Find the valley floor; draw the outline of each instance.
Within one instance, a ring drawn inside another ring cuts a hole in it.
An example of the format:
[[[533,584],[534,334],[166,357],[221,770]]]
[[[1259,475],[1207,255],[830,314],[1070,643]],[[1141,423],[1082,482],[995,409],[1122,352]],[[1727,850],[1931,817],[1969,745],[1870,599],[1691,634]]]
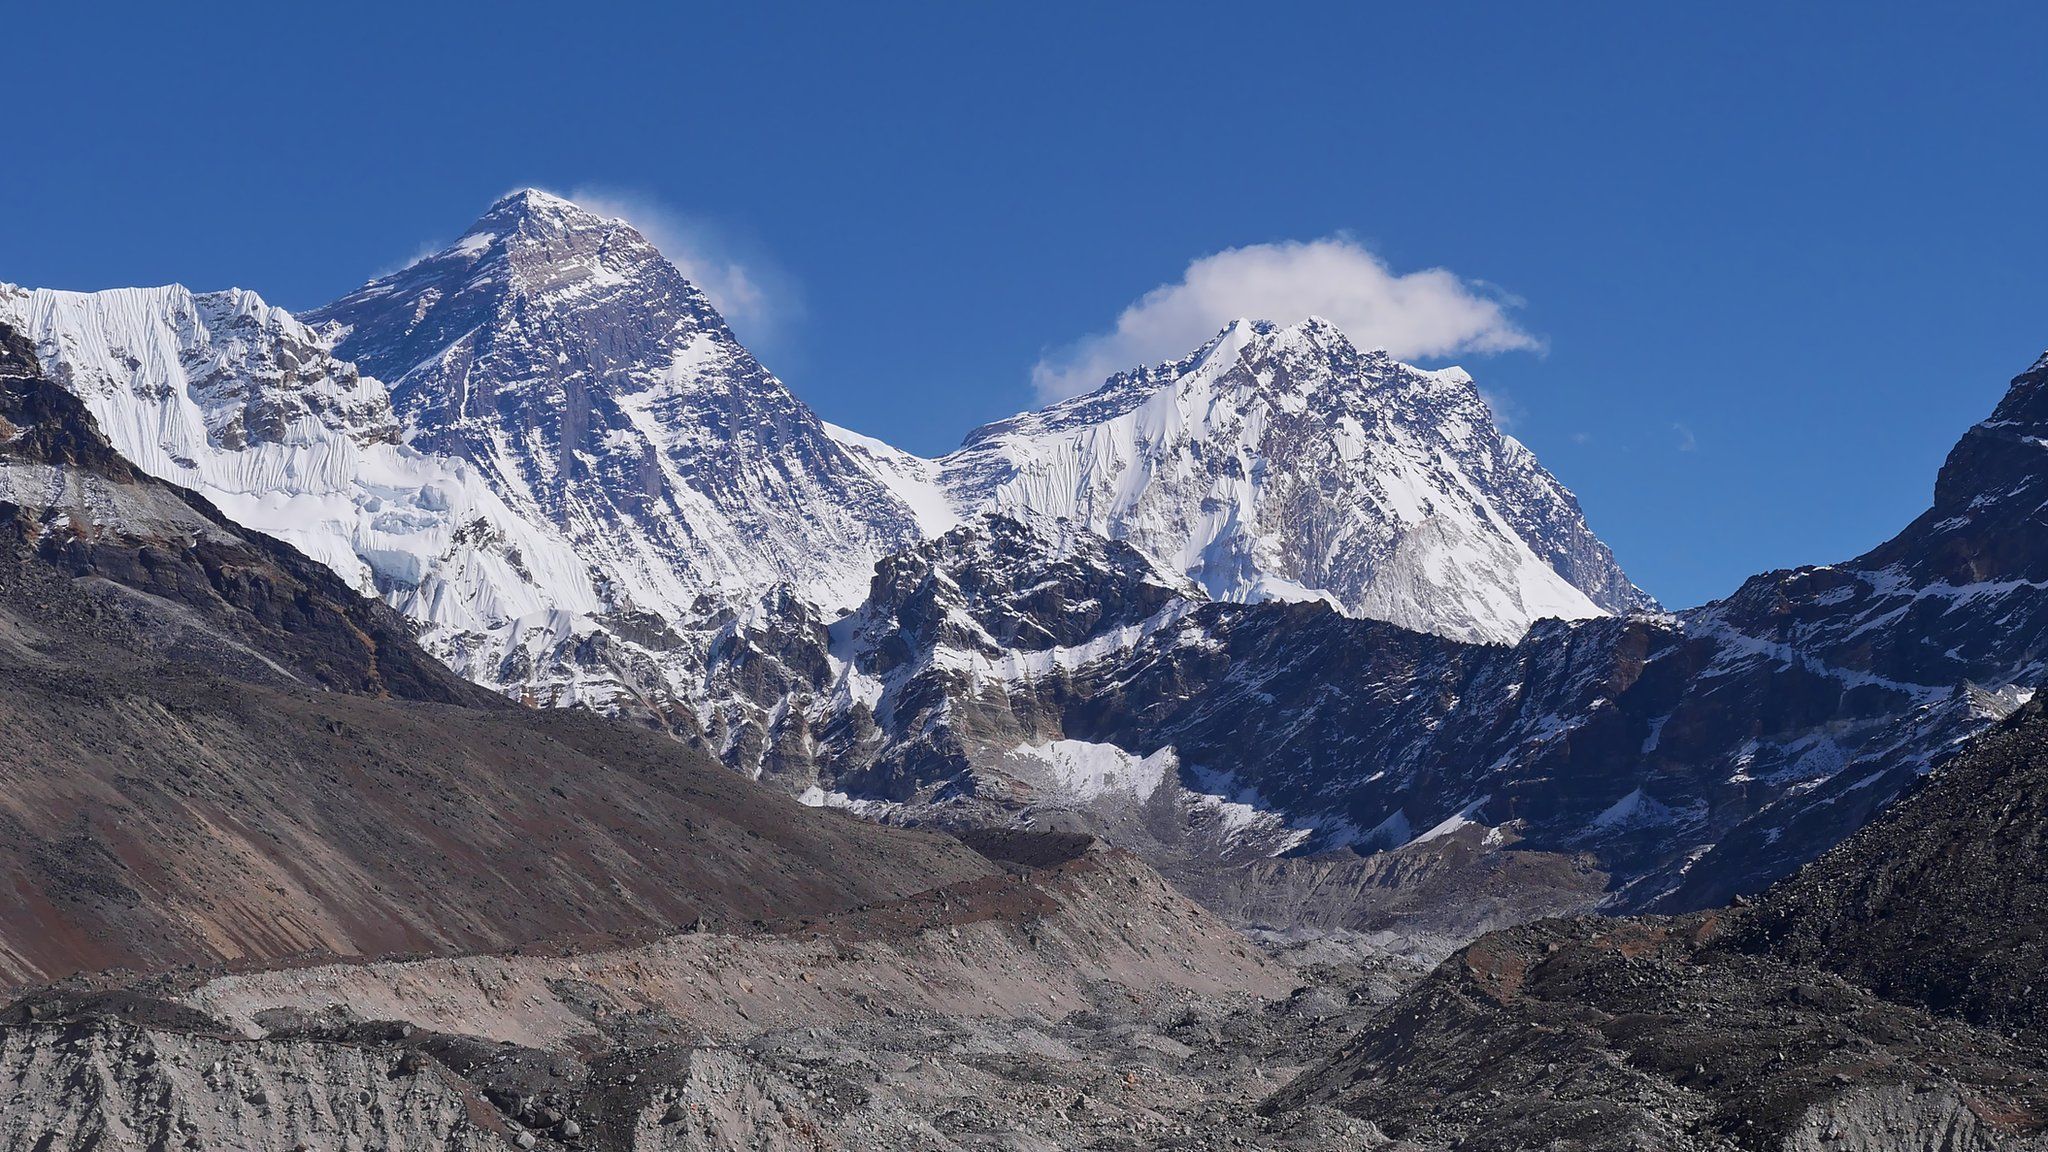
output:
[[[0,1016],[0,1148],[462,1148],[755,1149],[1372,1148],[1386,1143],[1371,1124],[1319,1106],[1274,1122],[1258,1114],[1259,1101],[1332,1052],[1423,969],[1342,934],[1252,943],[1177,894],[1134,858],[1096,848],[1039,868],[1008,861],[1005,874],[851,912],[745,930],[691,933],[615,950],[314,964],[126,982],[105,976],[34,992]]]
[[[376,960],[329,958],[142,977],[102,972],[34,990],[0,1012],[0,1151],[502,1149],[1002,1152],[1481,1149],[1868,1152],[2036,1149],[2048,1114],[2048,1054],[2030,1033],[1988,1029],[1881,998],[1830,973],[1751,951],[1752,908],[1674,918],[1563,918],[1489,934],[1439,964],[1387,951],[1389,939],[1336,929],[1241,933],[1179,893],[1136,857],[1085,836],[987,833],[968,839],[999,870],[903,898],[768,923],[721,925],[635,943]]]

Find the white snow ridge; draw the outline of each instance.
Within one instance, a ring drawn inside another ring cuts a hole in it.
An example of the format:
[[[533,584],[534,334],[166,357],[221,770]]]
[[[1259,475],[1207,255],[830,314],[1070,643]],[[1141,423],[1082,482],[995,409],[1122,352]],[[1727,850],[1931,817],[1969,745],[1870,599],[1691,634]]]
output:
[[[1470,377],[1457,368],[1423,372],[1379,352],[1359,352],[1332,324],[1312,319],[1286,328],[1240,319],[1188,359],[1117,376],[1095,392],[984,427],[938,464],[940,481],[959,509],[998,510],[1065,531],[1085,530],[1124,540],[1170,571],[1186,573],[1217,600],[1324,599],[1347,613],[1467,640],[1512,642],[1542,617],[1577,619],[1649,605],[1585,525],[1575,501],[1520,443],[1499,433]]]

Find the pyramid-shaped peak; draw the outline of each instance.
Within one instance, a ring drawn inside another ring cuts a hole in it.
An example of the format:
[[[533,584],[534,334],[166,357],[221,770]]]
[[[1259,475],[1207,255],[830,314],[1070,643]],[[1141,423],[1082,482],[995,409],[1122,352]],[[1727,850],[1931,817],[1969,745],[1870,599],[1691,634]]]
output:
[[[501,197],[471,226],[457,246],[480,250],[479,237],[497,238],[519,236],[549,238],[582,234],[624,232],[639,235],[626,220],[605,217],[590,211],[569,200],[538,189],[525,188]]]
[[[600,218],[568,199],[534,188],[523,188],[515,191],[501,198],[492,205],[485,215],[520,215],[554,217],[586,217],[594,220]]]
[[[1224,370],[1242,360],[1248,365],[1260,364],[1277,355],[1296,361],[1302,358],[1331,364],[1333,371],[1343,364],[1354,364],[1368,371],[1382,371],[1396,363],[1383,349],[1363,349],[1354,344],[1340,326],[1322,317],[1313,315],[1286,325],[1263,319],[1241,318],[1231,321],[1191,356],[1139,371],[1156,379],[1170,379],[1184,373],[1201,369]]]

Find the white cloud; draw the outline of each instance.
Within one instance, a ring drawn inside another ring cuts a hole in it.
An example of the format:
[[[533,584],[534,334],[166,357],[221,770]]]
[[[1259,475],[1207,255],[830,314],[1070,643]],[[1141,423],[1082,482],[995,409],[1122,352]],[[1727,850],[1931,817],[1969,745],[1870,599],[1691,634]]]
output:
[[[1678,451],[1688,453],[1697,451],[1698,445],[1696,436],[1692,429],[1682,423],[1675,423],[1671,426],[1677,437],[1677,445]]]
[[[1396,275],[1376,255],[1349,237],[1341,235],[1306,242],[1292,241],[1228,249],[1193,261],[1179,281],[1154,288],[1122,311],[1112,330],[1087,336],[1042,358],[1032,369],[1033,383],[1045,401],[1089,392],[1115,372],[1180,356],[1201,345],[1234,318],[1246,317],[1290,325],[1314,314],[1333,322],[1361,347],[1383,348],[1403,359],[1541,349],[1541,341],[1516,325],[1508,313],[1520,302],[1440,267]]]
[[[641,194],[601,188],[578,187],[563,196],[592,214],[628,221],[709,298],[725,319],[749,341],[770,341],[802,314],[801,298],[792,279],[767,257],[736,242],[728,233],[709,222],[670,210],[654,198]]]

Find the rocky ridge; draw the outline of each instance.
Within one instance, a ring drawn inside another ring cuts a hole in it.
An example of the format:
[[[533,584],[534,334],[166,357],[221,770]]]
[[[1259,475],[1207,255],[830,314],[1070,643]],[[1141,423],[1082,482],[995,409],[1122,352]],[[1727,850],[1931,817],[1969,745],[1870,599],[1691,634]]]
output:
[[[850,664],[826,718],[809,722],[831,770],[817,799],[906,820],[1080,822],[1168,861],[1205,828],[1222,836],[1214,856],[1403,848],[1470,830],[1486,849],[1590,857],[1621,907],[1708,907],[1768,884],[1847,835],[1957,746],[2028,699],[2043,670],[2043,555],[2031,523],[2048,498],[2032,413],[2048,371],[2038,365],[2016,379],[1996,414],[1966,434],[1937,479],[1934,507],[1888,543],[1853,561],[1755,576],[1731,597],[1688,612],[1540,623],[1516,646],[1464,644],[1334,612],[1322,605],[1163,601],[1161,578],[1129,565],[1094,563],[1087,579],[1039,563],[1060,541],[1018,521],[967,524],[921,555],[959,628],[933,631],[916,623],[934,612],[884,582],[853,619],[918,645],[888,657],[888,678]],[[1056,643],[998,653],[975,630],[1028,633],[1007,617],[1019,600],[1001,589],[1032,590],[1040,621],[1070,627]],[[1037,782],[1011,765],[1051,751],[1098,766],[1089,795]],[[1071,631],[1096,605],[1137,602],[1151,614]]]
[[[1266,1103],[1269,1113],[1336,1105],[1421,1148],[1638,1147],[1685,1149],[2020,1149],[2048,1146],[2048,1053],[2040,1027],[2047,998],[2036,979],[2042,906],[2044,711],[2032,703],[1953,758],[1878,819],[1750,904],[1673,918],[1554,920],[1483,937],[1388,1006],[1337,1053]]]

